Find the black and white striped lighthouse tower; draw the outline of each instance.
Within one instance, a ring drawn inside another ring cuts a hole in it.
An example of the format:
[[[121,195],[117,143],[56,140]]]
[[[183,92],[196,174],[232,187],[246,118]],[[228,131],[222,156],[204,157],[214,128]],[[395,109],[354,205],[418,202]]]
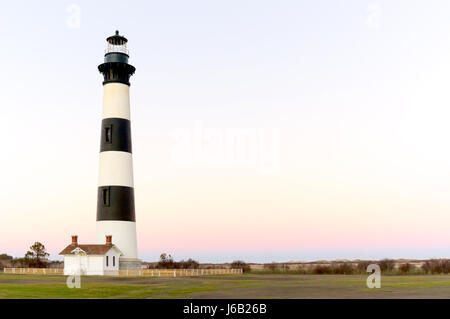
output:
[[[134,196],[133,169],[130,116],[129,79],[136,69],[128,63],[127,39],[116,31],[115,35],[107,37],[107,46],[104,58],[104,63],[97,67],[104,77],[103,86],[104,91],[103,102],[99,172],[96,232],[96,241],[100,244],[104,243],[105,236],[112,236],[113,243],[124,253],[120,258],[119,265],[121,269],[135,269],[140,267],[140,261],[137,255],[136,226]]]

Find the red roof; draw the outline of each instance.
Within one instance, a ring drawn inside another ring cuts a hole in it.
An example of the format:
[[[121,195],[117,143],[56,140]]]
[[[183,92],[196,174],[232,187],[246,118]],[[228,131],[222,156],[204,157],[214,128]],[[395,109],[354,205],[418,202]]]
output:
[[[113,245],[100,244],[72,245],[73,244],[69,245],[58,254],[61,255],[75,254],[71,252],[77,248],[79,248],[84,251],[87,255],[103,255],[107,253],[111,248],[116,247]]]

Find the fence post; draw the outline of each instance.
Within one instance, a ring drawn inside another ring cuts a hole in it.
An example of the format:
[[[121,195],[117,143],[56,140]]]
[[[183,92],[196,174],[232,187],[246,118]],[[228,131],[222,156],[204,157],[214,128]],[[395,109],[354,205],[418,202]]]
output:
[[[176,277],[176,270],[172,271],[174,272],[174,277]]]
[[[158,270],[158,275],[160,278],[161,275],[160,270]]]

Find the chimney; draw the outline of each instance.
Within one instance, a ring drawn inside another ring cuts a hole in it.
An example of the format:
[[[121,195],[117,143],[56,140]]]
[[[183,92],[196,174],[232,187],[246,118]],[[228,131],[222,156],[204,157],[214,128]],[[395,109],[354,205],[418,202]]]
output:
[[[110,235],[106,235],[106,245],[107,245],[111,246],[112,244],[112,236]]]
[[[73,235],[71,236],[72,238],[72,244],[73,246],[77,246],[78,244],[77,240],[78,236],[77,235]]]

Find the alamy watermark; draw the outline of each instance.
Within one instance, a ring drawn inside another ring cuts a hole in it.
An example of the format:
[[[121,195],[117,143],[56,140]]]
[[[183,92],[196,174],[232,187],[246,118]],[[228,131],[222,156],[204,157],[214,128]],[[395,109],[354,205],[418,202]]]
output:
[[[81,25],[81,8],[79,5],[75,4],[71,4],[67,6],[66,10],[69,15],[68,16],[66,22],[67,27],[71,29],[79,29]]]
[[[78,288],[78,289],[81,288],[81,271],[79,270],[75,271],[72,271],[71,275],[68,276],[66,280],[66,284],[69,289]]]
[[[367,21],[367,25],[370,30],[376,30],[380,29],[381,25],[381,8],[376,4],[370,4],[367,9],[368,14]]]
[[[175,130],[172,136],[171,159],[174,163],[181,164],[192,164],[199,163],[204,164],[227,165],[251,165],[257,167],[262,174],[271,174],[280,171],[280,134],[278,128],[212,128],[204,127],[200,122],[196,122],[193,128],[180,128]]]
[[[381,288],[381,270],[379,265],[375,264],[369,264],[366,270],[368,273],[372,273],[367,277],[366,284],[369,289],[380,288]]]

